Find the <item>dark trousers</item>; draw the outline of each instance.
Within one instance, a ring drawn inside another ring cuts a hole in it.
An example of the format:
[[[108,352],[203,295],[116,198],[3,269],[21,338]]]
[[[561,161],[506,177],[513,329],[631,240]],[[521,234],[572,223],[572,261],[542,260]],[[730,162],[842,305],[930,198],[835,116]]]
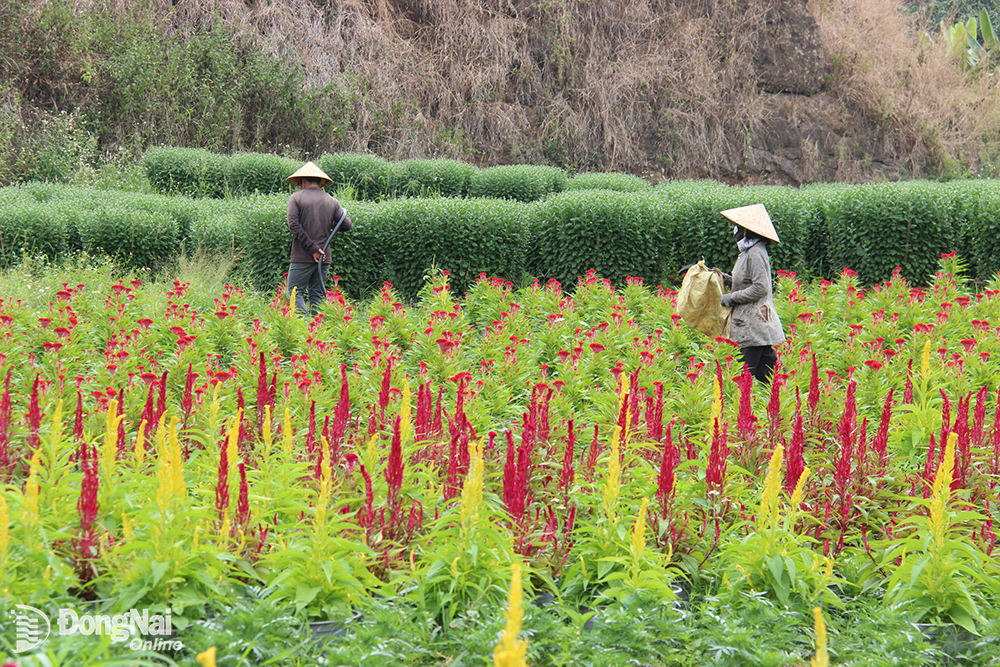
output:
[[[769,384],[777,361],[777,354],[773,346],[757,346],[741,348],[741,355],[743,363],[745,363],[754,377],[763,384]]]
[[[308,314],[314,317],[319,313],[321,306],[327,298],[321,282],[320,270],[324,281],[329,267],[329,263],[303,262],[291,262],[289,268],[287,282],[287,293],[290,298],[293,287],[296,291],[295,303],[297,312],[304,316]]]

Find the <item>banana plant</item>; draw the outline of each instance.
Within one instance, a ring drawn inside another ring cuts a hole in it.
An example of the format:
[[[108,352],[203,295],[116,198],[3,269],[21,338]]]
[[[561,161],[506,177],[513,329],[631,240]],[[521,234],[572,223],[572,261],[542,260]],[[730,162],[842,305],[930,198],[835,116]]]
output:
[[[951,48],[958,54],[964,52],[966,66],[971,69],[981,66],[988,67],[993,55],[997,52],[998,41],[993,29],[991,21],[985,9],[980,11],[978,23],[976,17],[971,17],[964,23],[958,22],[949,27],[942,21],[940,31]],[[983,41],[978,41],[981,32]]]

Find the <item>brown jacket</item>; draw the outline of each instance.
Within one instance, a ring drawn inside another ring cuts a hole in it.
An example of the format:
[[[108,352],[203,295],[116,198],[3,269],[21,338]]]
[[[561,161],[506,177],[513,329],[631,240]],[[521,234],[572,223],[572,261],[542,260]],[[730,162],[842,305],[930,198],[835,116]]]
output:
[[[301,262],[314,263],[313,254],[321,249],[344,211],[339,202],[319,187],[305,187],[291,195],[288,205],[287,216],[287,225],[292,235],[291,254],[290,262]],[[350,217],[345,217],[337,233],[350,230],[352,226]],[[324,262],[329,263],[330,257],[329,251]]]
[[[780,344],[786,340],[773,303],[771,267],[765,242],[759,242],[739,255],[731,275],[723,274],[725,284],[734,290],[728,295],[732,310],[730,322],[730,338],[742,348]]]

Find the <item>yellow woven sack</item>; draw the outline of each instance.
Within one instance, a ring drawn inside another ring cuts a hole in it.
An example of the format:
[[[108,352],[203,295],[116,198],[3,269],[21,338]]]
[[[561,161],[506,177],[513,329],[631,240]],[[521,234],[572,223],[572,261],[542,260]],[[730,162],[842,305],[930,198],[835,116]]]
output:
[[[692,266],[685,275],[677,299],[677,311],[688,325],[711,338],[722,336],[728,338],[729,320],[731,308],[721,306],[721,297],[724,292],[722,279],[719,271],[708,268],[703,261],[699,261],[696,265]]]

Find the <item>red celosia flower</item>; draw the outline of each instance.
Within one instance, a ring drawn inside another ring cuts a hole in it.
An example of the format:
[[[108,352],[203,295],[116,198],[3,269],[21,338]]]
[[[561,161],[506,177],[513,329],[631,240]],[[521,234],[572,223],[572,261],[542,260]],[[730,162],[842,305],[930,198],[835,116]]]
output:
[[[229,469],[227,440],[224,438],[219,441],[219,459],[217,471],[217,481],[215,494],[217,515],[221,523],[229,504],[228,467]]]
[[[709,493],[721,494],[724,486],[729,449],[727,439],[727,425],[723,424],[720,431],[719,419],[714,421],[712,442],[709,459],[706,469],[706,486]]]

